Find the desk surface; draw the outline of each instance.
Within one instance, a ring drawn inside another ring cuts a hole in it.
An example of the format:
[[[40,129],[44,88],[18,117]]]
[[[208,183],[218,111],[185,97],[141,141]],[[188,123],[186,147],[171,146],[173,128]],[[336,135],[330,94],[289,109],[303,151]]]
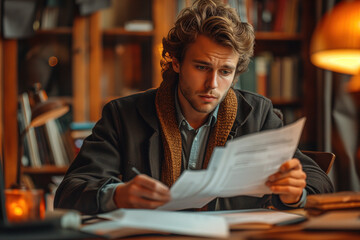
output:
[[[298,240],[303,239],[307,240],[314,239],[335,240],[333,239],[345,240],[343,239],[350,240],[360,239],[360,231],[331,231],[333,230],[325,231],[313,231],[303,230],[305,222],[286,226],[275,226],[269,229],[265,230],[232,230],[228,239],[231,240],[272,240],[276,239],[283,240]],[[125,240],[194,240],[215,239],[213,238],[197,237],[191,236],[169,235],[165,235],[156,234],[152,235],[146,235],[134,236],[118,239]],[[306,215],[305,211],[302,209],[298,209],[294,210],[287,211],[287,212],[298,213],[296,214]]]
[[[231,240],[272,240],[276,239],[283,240],[298,240],[303,239],[308,240],[312,239],[327,240],[332,240],[337,239],[342,240],[346,239],[347,240],[360,239],[360,231],[306,231],[302,230],[306,222],[298,224],[285,226],[275,226],[266,230],[240,230],[232,231],[228,239]],[[76,239],[99,240],[105,238],[89,238],[79,233],[73,233],[69,230],[59,230],[59,233],[51,232],[28,232],[18,231],[17,233],[8,235],[7,233],[0,231],[0,239],[16,240],[29,239]],[[176,235],[168,235],[154,234],[152,235],[144,235],[132,236],[118,239],[125,240],[194,240],[215,239],[211,238]],[[298,213],[304,213],[303,209],[302,211],[295,211]]]
[[[302,239],[307,240],[313,239],[326,240],[332,240],[336,239],[343,240],[351,240],[360,239],[360,231],[301,231],[302,227],[300,223],[298,225],[274,227],[268,230],[246,230],[232,231],[228,240],[272,240],[276,239],[283,240],[298,240]],[[25,239],[29,240],[50,239],[69,239],[102,240],[105,238],[88,238],[79,234],[66,230],[61,231],[63,232],[53,233],[55,232],[27,233],[20,232],[13,234],[9,234],[0,232],[0,239],[15,240],[21,240]],[[196,240],[215,239],[213,238],[173,235],[166,235],[155,234],[151,235],[142,235],[123,238],[119,238],[119,240]]]
[[[351,232],[349,231],[301,231],[300,224],[295,226],[289,226],[275,227],[269,230],[261,230],[231,231],[231,234],[228,240],[272,240],[276,239],[283,240],[298,240],[302,239],[307,240],[314,239],[335,240],[333,239],[346,240],[351,240],[360,239],[360,231],[356,232],[356,231]],[[215,238],[193,237],[189,236],[169,235],[151,235],[147,236],[135,236],[124,238],[118,238],[124,240],[196,240],[213,239]]]

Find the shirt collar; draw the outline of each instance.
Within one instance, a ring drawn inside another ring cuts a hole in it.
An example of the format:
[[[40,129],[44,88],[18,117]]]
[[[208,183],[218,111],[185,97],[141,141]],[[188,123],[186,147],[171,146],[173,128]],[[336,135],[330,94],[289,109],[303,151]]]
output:
[[[182,122],[185,122],[189,129],[193,129],[192,128],[183,115],[181,110],[178,98],[178,85],[175,89],[175,101],[176,115],[178,123],[178,127],[180,128],[182,124]],[[215,124],[217,120],[217,116],[219,108],[219,104],[218,104],[215,109],[211,112],[208,118],[208,119],[203,126],[209,126],[213,127]]]

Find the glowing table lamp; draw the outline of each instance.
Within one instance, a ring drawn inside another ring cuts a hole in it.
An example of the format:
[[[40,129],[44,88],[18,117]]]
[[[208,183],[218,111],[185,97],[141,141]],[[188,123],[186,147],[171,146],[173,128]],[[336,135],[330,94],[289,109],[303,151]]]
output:
[[[343,1],[339,3],[330,11],[325,15],[317,26],[312,37],[310,49],[311,61],[315,66],[332,71],[356,76],[350,82],[349,87],[353,90],[357,85],[357,90],[360,90],[360,77],[359,78],[360,70],[360,0],[355,0],[353,1]]]

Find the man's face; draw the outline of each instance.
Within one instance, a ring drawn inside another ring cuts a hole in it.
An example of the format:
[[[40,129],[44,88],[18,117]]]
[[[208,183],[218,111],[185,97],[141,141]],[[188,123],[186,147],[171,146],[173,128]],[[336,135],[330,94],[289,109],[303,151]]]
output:
[[[190,44],[186,52],[182,63],[178,63],[177,59],[173,59],[173,68],[179,75],[179,79],[178,90],[179,100],[183,114],[187,120],[199,118],[204,120],[216,107],[225,97],[234,79],[235,71],[238,61],[239,55],[229,47],[225,47],[218,44],[206,36],[199,35],[194,43]]]

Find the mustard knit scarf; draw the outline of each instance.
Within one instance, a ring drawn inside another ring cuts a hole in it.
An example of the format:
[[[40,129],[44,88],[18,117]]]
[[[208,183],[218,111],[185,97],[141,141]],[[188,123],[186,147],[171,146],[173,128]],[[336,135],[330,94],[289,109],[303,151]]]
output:
[[[163,81],[157,92],[155,103],[157,112],[161,127],[161,131],[164,153],[164,158],[161,166],[161,181],[170,187],[172,186],[181,174],[181,166],[182,160],[181,156],[182,152],[182,148],[181,137],[176,116],[175,101],[175,89],[177,84],[177,80],[169,80]],[[216,123],[210,134],[202,168],[206,169],[208,165],[211,155],[215,146],[224,146],[233,124],[234,123],[237,111],[237,100],[233,89],[230,89],[227,95],[220,105]]]

